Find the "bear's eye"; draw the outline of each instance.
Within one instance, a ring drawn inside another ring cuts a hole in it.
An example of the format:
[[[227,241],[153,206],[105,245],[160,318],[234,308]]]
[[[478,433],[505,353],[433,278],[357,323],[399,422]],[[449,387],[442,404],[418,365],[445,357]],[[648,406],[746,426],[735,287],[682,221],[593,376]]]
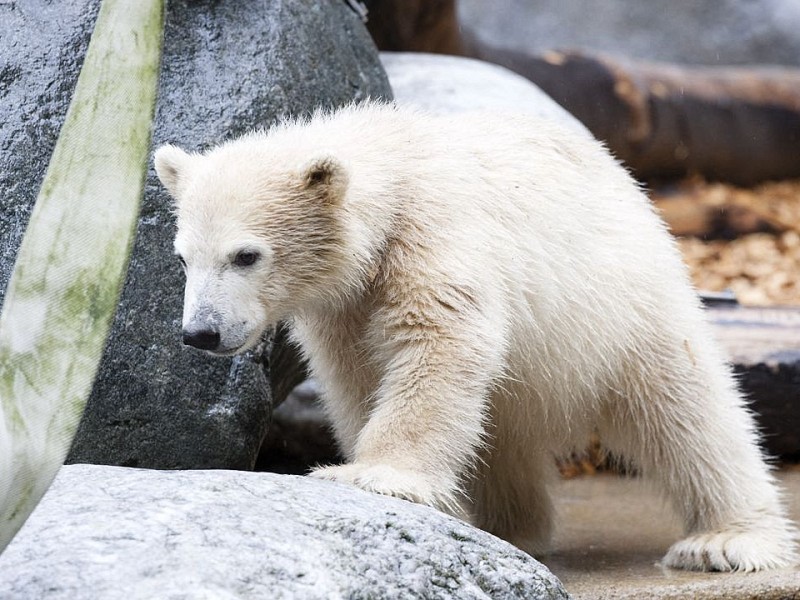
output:
[[[185,270],[186,266],[186,262],[183,256],[179,254],[178,253],[177,257],[179,261]]]
[[[259,252],[248,250],[238,252],[232,262],[236,266],[241,267],[245,267],[250,266],[256,263],[260,256]]]

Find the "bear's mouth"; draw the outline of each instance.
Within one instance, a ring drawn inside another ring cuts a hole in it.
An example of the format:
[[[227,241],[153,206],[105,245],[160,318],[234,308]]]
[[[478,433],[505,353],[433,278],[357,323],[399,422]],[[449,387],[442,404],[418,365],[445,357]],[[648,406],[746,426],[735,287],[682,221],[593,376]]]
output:
[[[205,349],[204,351],[212,356],[223,357],[231,357],[245,352],[255,345],[249,340],[247,340],[243,343],[232,345],[221,344],[215,348],[211,349]]]
[[[183,343],[213,356],[224,357],[231,357],[245,352],[257,346],[262,340],[266,327],[253,327],[251,322],[243,321],[233,326],[220,326],[221,318],[213,310],[206,315],[200,313],[183,326]]]
[[[218,357],[231,357],[242,354],[255,348],[263,339],[263,331],[256,330],[241,343],[233,345],[226,345],[222,343],[218,346],[212,349],[204,350],[210,355]]]
[[[219,357],[231,357],[241,353],[247,349],[243,346],[238,347],[229,349],[220,348],[213,350],[205,350],[206,353],[212,356]]]

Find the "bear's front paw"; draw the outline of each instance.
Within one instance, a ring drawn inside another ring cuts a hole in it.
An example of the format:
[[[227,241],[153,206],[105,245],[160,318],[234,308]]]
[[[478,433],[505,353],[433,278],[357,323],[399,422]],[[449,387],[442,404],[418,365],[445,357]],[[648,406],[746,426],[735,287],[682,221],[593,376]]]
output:
[[[312,477],[351,484],[367,491],[400,498],[417,503],[428,505],[453,514],[459,514],[461,510],[456,499],[457,493],[455,486],[419,472],[383,464],[369,464],[354,463],[316,468],[308,474]]]
[[[765,527],[758,529],[733,529],[694,535],[676,543],[670,548],[663,561],[666,566],[676,568],[700,571],[742,571],[747,572],[786,567],[796,564],[797,558],[794,540],[794,533],[791,527]]]

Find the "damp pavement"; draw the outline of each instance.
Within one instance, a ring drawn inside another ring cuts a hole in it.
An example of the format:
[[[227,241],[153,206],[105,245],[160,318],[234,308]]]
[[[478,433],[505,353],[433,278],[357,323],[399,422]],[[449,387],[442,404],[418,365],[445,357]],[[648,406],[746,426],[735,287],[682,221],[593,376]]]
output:
[[[541,561],[557,576],[574,599],[624,599],[671,600],[675,599],[778,600],[800,600],[800,567],[757,573],[702,573],[677,571],[660,567],[659,561],[672,543],[681,538],[681,527],[675,515],[653,490],[640,480],[610,475],[596,475],[558,482],[554,492],[559,513],[553,552]],[[792,519],[800,523],[800,465],[778,471]]]

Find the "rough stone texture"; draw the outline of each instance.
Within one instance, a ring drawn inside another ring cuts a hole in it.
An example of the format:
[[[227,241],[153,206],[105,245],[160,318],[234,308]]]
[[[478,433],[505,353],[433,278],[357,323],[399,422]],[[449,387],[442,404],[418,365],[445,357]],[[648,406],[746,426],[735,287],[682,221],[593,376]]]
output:
[[[270,399],[264,371],[266,348],[237,359],[213,359],[180,346],[183,276],[171,250],[173,230],[169,199],[150,169],[131,265],[107,351],[69,460],[165,468],[194,467],[252,468],[269,422]],[[375,50],[358,16],[341,0],[288,0],[265,3],[255,0],[173,0],[169,3],[153,145],[174,141],[193,151],[256,127],[267,126],[281,115],[302,113],[363,98],[391,95]],[[67,0],[56,2],[0,2],[0,93],[4,117],[0,125],[0,192],[5,200],[0,207],[0,286],[4,292],[15,254],[67,108],[99,5],[99,0]]]
[[[579,121],[530,81],[503,67],[473,59],[435,54],[394,52],[381,52],[380,57],[392,87],[396,103],[414,105],[436,113],[451,113],[472,110],[493,110],[530,113],[543,118],[557,121],[568,127],[589,135],[588,131]]]
[[[0,126],[0,253],[0,307],[3,300],[16,255],[46,168],[60,130],[99,8],[99,1],[75,0],[55,3],[45,0],[26,0],[22,2],[0,2]]]
[[[344,485],[291,476],[224,471],[166,472],[83,465],[65,466],[37,509],[0,559],[0,585],[4,599],[98,600],[138,598],[181,599],[379,598],[383,599],[568,598],[557,579],[538,562],[499,539],[428,508],[392,498],[375,495]]]
[[[588,0],[536,0],[498,0],[489,6],[482,0],[459,0],[459,17],[464,28],[475,33],[480,40],[493,46],[537,53],[557,48],[592,50],[638,58],[692,64],[767,64],[800,65],[800,4],[795,0],[696,0],[680,2],[663,2],[628,0],[599,4]]]

